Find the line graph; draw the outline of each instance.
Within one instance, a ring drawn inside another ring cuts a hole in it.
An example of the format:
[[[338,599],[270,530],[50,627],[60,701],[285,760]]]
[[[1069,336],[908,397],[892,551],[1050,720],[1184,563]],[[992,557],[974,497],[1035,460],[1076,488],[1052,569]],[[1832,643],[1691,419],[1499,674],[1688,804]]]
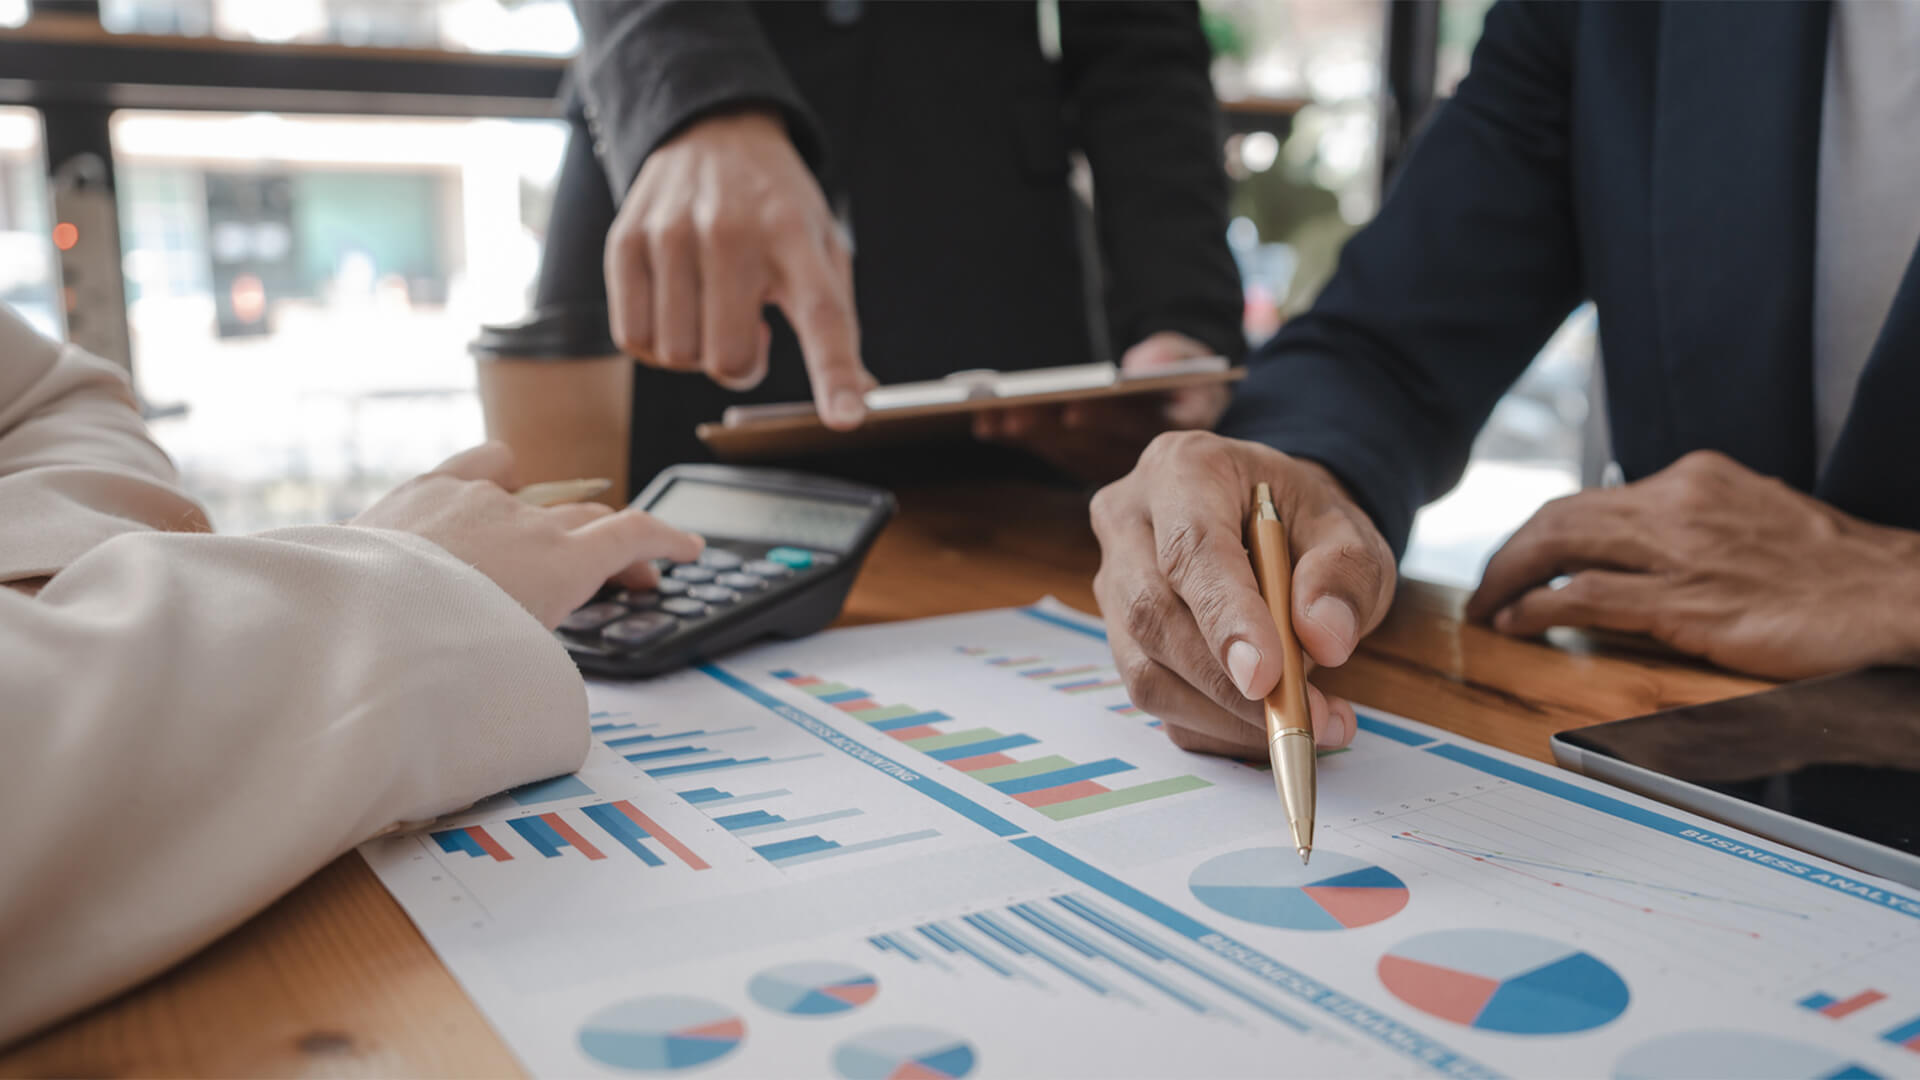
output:
[[[1764,937],[1760,932],[1664,910],[1589,889],[1561,878],[1578,878],[1658,893],[1680,900],[1696,900],[1802,920],[1809,919],[1805,913],[1752,901],[1618,875],[1523,854],[1481,848],[1422,830],[1404,829],[1393,834],[1390,839],[1452,854],[1611,904],[1756,939]]]

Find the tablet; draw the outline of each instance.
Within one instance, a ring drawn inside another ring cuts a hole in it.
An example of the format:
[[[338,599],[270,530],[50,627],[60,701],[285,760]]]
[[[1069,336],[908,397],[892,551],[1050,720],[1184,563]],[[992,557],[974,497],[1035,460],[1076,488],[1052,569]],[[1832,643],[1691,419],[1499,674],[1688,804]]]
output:
[[[1920,670],[1876,668],[1788,685],[1754,695],[1667,711],[1563,733],[1553,737],[1554,756],[1565,767],[1883,877],[1920,888]]]
[[[959,437],[970,430],[974,413],[1164,393],[1204,386],[1232,384],[1245,374],[1224,356],[1190,358],[1146,372],[1126,373],[1110,362],[1006,372],[982,369],[954,373],[942,379],[879,387],[866,393],[867,418],[858,428],[843,433],[823,426],[811,402],[797,402],[728,407],[719,422],[699,424],[695,434],[723,461],[754,461],[808,454],[845,452]]]

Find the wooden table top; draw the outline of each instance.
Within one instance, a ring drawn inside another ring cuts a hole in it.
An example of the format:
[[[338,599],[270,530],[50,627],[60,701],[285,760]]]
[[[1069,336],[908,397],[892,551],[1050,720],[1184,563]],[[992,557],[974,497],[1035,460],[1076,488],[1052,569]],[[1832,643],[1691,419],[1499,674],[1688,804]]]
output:
[[[490,1076],[519,1074],[518,1064],[359,857],[349,852],[236,931],[167,973],[0,1055],[0,1076]],[[1512,640],[1462,621],[1463,592],[1403,581],[1389,618],[1342,670],[1318,674],[1317,683],[1358,702],[1412,717],[1535,759],[1550,760],[1548,737],[1559,730],[1758,690],[1765,685],[1674,658],[1604,649],[1574,635],[1550,644]],[[904,492],[899,516],[880,540],[846,606],[843,625],[1025,604],[1049,593],[1084,611],[1094,611],[1091,582],[1099,556],[1086,522],[1086,499],[1068,491],[997,487]]]

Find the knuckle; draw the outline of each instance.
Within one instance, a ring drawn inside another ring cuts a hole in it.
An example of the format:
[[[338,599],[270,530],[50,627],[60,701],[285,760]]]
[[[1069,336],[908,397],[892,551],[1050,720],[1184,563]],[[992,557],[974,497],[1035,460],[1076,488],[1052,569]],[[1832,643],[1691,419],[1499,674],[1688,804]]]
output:
[[[1136,589],[1127,599],[1122,617],[1122,623],[1130,637],[1143,648],[1159,643],[1169,612],[1171,598],[1161,590],[1151,587]],[[1143,656],[1138,659],[1153,663]]]
[[[612,339],[621,353],[630,356],[643,356],[650,351],[651,342],[643,339],[636,333],[633,324],[624,320],[615,320],[610,327]]]
[[[652,248],[673,252],[689,249],[697,242],[698,229],[694,222],[686,216],[677,215],[648,223]]]
[[[1205,541],[1204,530],[1196,523],[1189,520],[1177,522],[1156,537],[1156,563],[1163,576],[1177,584],[1187,576],[1204,547]]]
[[[1698,449],[1689,452],[1676,461],[1674,467],[1677,472],[1688,474],[1708,474],[1717,473],[1733,463],[1727,455],[1713,449]]]
[[[698,225],[698,233],[703,247],[730,250],[744,247],[752,237],[753,231],[750,223],[732,212],[717,211],[703,216]]]
[[[1097,535],[1104,526],[1110,525],[1118,518],[1119,504],[1125,500],[1125,478],[1108,484],[1096,491],[1089,503],[1089,517]]]
[[[609,239],[608,245],[609,261],[617,260],[622,263],[644,263],[651,245],[646,227],[634,227],[625,222],[614,230]]]
[[[1157,464],[1179,460],[1198,451],[1209,441],[1215,438],[1211,433],[1194,430],[1170,430],[1157,435],[1150,441],[1142,455],[1142,461]]]

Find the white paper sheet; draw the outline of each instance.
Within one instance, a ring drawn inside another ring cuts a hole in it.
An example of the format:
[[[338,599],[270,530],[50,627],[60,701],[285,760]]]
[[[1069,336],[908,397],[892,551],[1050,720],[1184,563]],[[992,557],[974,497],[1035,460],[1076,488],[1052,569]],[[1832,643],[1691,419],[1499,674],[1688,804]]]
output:
[[[504,795],[427,832],[372,841],[361,851],[516,1054],[534,1074],[889,1077],[1376,1076],[1870,1077],[1920,1074],[1920,900],[1891,884],[1399,717],[1366,710],[1352,749],[1321,758],[1318,840],[1311,868],[1300,868],[1265,771],[1177,751],[1126,699],[1095,621],[1049,605],[835,631],[648,683],[592,686],[596,748],[578,776]]]

